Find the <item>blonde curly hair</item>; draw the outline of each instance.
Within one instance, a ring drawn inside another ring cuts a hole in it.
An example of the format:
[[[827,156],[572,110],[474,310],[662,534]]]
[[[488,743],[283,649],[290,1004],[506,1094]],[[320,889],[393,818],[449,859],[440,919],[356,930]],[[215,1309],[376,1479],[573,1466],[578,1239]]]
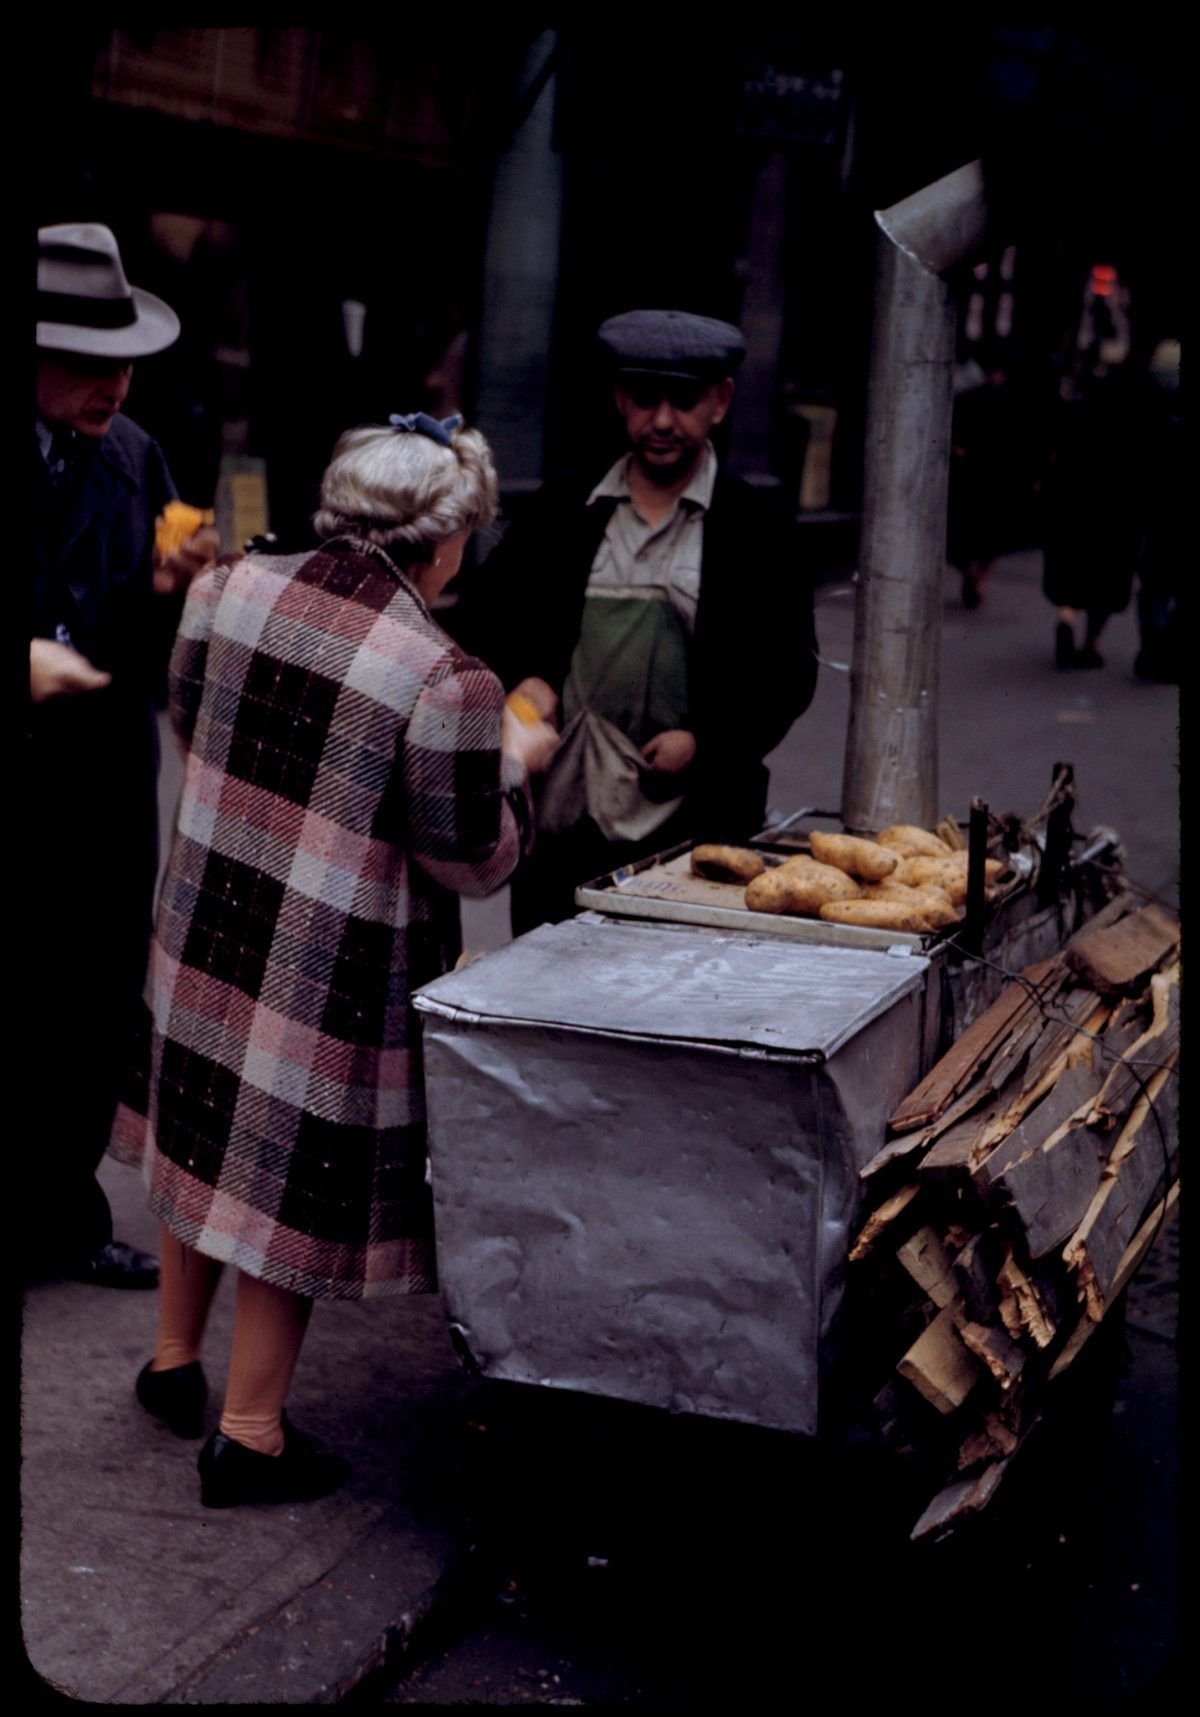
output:
[[[489,445],[479,430],[453,429],[449,448],[425,435],[369,424],[341,434],[322,480],[319,508],[313,516],[313,528],[321,541],[338,537],[387,549],[398,560],[408,565],[432,559],[440,542],[463,529],[473,530],[491,523],[498,510],[497,479]]]

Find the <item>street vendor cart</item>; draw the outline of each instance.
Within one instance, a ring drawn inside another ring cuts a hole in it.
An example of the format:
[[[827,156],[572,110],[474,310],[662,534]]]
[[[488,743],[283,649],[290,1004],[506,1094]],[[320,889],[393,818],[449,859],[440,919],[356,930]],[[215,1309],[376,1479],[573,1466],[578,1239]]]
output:
[[[789,865],[830,828],[859,841],[894,824],[941,832],[966,869],[965,909],[951,923],[914,930],[866,927],[810,913],[751,910],[747,886],[701,876],[689,843],[579,889],[577,913],[439,979],[420,992],[439,1283],[462,1357],[483,1376],[815,1436],[845,1416],[838,1348],[847,1324],[864,1364],[855,1382],[892,1446],[936,1445],[951,1477],[928,1516],[937,1527],[985,1501],[1038,1415],[1044,1391],[1112,1303],[1176,1197],[1177,926],[1125,893],[1118,837],[1102,828],[1081,841],[1071,827],[1072,769],[1059,765],[1044,804],[1025,821],[993,819],[980,798],[960,824],[937,819],[936,698],[954,318],[943,271],[969,253],[984,229],[978,163],[878,217],[885,236],[871,384],[851,710],[842,803],[837,813],[801,810],[745,842],[765,869]]]

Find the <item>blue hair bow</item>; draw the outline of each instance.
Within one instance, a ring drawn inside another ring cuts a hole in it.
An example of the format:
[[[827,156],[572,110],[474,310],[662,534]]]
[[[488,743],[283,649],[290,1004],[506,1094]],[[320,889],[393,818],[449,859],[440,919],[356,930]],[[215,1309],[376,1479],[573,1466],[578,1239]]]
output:
[[[414,432],[425,436],[448,448],[452,445],[452,432],[459,428],[463,421],[461,415],[456,414],[439,421],[422,411],[407,415],[390,414],[388,424],[398,432]]]

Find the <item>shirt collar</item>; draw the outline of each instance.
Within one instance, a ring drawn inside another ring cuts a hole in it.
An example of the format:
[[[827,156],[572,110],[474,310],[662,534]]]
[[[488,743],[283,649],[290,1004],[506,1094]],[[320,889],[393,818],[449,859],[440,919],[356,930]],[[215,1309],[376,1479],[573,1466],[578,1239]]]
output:
[[[711,504],[717,469],[717,459],[711,441],[707,441],[689,482],[678,498],[692,510],[706,512]],[[587,501],[588,506],[602,498],[633,501],[628,482],[628,470],[632,454],[626,454],[617,460],[589,495]]]
[[[52,461],[53,433],[51,426],[38,412],[35,417],[35,426],[38,446],[43,458],[49,466]]]

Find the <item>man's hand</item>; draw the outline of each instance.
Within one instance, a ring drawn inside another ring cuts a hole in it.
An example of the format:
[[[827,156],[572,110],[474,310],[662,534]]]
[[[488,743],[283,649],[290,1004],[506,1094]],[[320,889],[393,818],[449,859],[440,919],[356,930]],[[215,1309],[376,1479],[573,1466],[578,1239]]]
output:
[[[194,578],[212,564],[220,552],[220,540],[217,531],[212,526],[203,526],[185,542],[165,556],[156,551],[153,573],[153,588],[157,595],[170,595],[186,590]]]
[[[678,729],[663,731],[652,738],[642,747],[641,755],[654,771],[666,774],[678,774],[687,768],[695,758],[697,747],[695,736],[690,731]]]
[[[512,689],[513,694],[525,697],[534,705],[543,721],[553,726],[557,725],[559,699],[549,683],[540,678],[533,676],[525,679]]]
[[[58,696],[74,696],[104,688],[111,683],[111,674],[94,667],[81,653],[57,641],[39,638],[30,641],[30,688],[32,701],[37,704]]]
[[[501,725],[501,750],[504,755],[522,764],[529,775],[540,774],[548,768],[559,743],[559,734],[546,720],[535,723],[522,722],[507,706],[502,710]]]

